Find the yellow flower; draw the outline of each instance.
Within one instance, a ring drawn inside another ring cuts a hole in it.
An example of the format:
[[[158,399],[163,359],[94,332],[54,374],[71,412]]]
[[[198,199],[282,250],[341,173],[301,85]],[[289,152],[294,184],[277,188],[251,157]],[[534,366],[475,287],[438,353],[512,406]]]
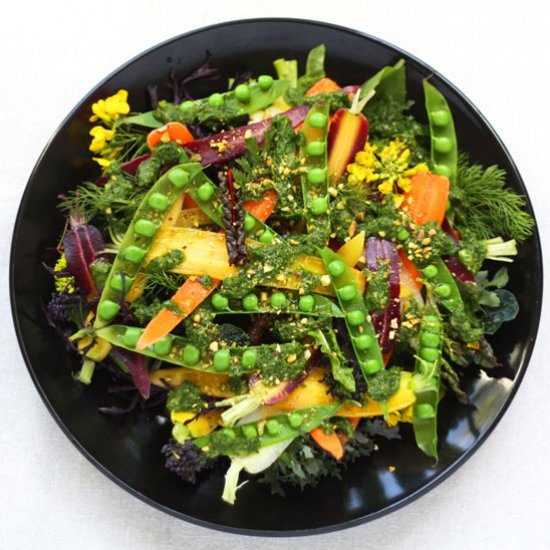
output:
[[[74,277],[62,277],[54,276],[55,288],[57,292],[61,292],[65,290],[69,293],[73,293],[75,289],[74,284]],[[65,254],[62,254],[56,263],[54,267],[54,271],[57,272],[63,271],[67,269],[67,263]]]
[[[92,110],[93,114],[90,118],[91,123],[100,120],[105,124],[109,126],[122,115],[127,115],[130,111],[130,107],[127,101],[128,93],[126,90],[121,89],[114,95],[98,101],[92,105]]]
[[[348,182],[352,184],[375,184],[379,192],[383,194],[394,194],[394,200],[399,203],[403,197],[401,193],[410,191],[411,184],[410,179],[413,174],[421,170],[429,171],[425,163],[419,164],[413,167],[409,167],[411,152],[403,141],[397,138],[384,146],[380,152],[376,146],[367,142],[363,150],[357,153],[353,163],[347,166],[348,176]]]
[[[113,160],[100,157],[92,157],[92,161],[93,160],[98,163],[101,167],[105,168],[109,166],[112,162],[112,161]]]
[[[102,126],[94,126],[89,133],[93,138],[89,148],[90,152],[99,153],[105,148],[108,141],[112,140],[116,131],[107,129]]]

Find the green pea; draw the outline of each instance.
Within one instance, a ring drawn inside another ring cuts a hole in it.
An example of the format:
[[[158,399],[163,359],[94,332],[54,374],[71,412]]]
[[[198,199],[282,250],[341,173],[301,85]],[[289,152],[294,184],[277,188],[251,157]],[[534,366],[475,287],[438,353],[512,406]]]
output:
[[[223,105],[224,100],[223,96],[219,93],[214,93],[208,98],[208,102],[209,106],[214,107],[219,107]]]
[[[427,348],[438,348],[440,343],[439,335],[427,332],[423,332],[420,339],[421,345]]]
[[[415,416],[420,419],[430,419],[435,417],[435,412],[434,408],[431,404],[427,403],[422,403],[415,405]]]
[[[418,372],[419,373],[423,375],[427,374],[433,367],[432,363],[423,362],[419,362],[416,367]]]
[[[368,359],[363,365],[363,369],[366,374],[371,375],[375,374],[381,370],[382,366],[378,360],[374,359]]]
[[[366,334],[362,334],[364,335],[357,336],[353,341],[356,348],[361,351],[364,351],[368,349],[372,346],[374,342],[374,338],[371,336]]]
[[[446,283],[442,283],[438,285],[437,285],[435,289],[435,293],[439,296],[443,298],[447,298],[451,295],[452,291],[451,287],[447,284]]]
[[[247,294],[242,300],[242,305],[244,310],[248,311],[252,311],[257,309],[258,307],[258,297],[254,294]]]
[[[155,234],[158,228],[154,222],[144,219],[140,219],[136,221],[134,226],[134,230],[138,235],[150,238]]]
[[[438,175],[449,177],[451,176],[451,169],[449,166],[442,164],[438,164],[434,166],[434,173]]]
[[[112,277],[110,283],[111,288],[118,292],[122,292],[124,286],[127,292],[133,283],[135,278],[129,276],[125,274],[124,275],[120,273],[115,273]]]
[[[280,425],[279,421],[273,418],[268,420],[267,421],[265,425],[266,429],[266,431],[271,435],[275,435],[279,434],[281,426]]]
[[[443,127],[450,123],[451,118],[449,112],[445,110],[438,110],[430,112],[430,117],[433,124],[439,127]]]
[[[210,200],[214,194],[214,187],[211,182],[206,182],[198,187],[197,192],[198,197],[201,201],[206,202]]]
[[[434,265],[430,265],[423,269],[422,268],[422,272],[424,276],[428,279],[432,279],[433,278],[438,274],[438,270],[436,266]]]
[[[236,438],[236,434],[234,430],[231,428],[226,428],[228,427],[221,429],[222,434],[226,436],[228,439],[232,439],[232,440]]]
[[[326,197],[317,197],[311,201],[309,206],[311,213],[315,216],[319,216],[326,213],[328,209],[328,202]]]
[[[330,275],[334,277],[338,277],[344,273],[346,268],[345,264],[343,261],[339,260],[335,260],[331,262],[330,262],[328,266],[328,271]]]
[[[254,217],[248,213],[245,214],[244,223],[244,228],[247,233],[251,232],[254,228],[256,224],[256,221]]]
[[[117,303],[110,300],[103,300],[99,305],[97,309],[98,316],[105,320],[109,321],[115,318],[119,311],[121,307]]]
[[[322,168],[311,168],[307,173],[307,179],[309,183],[316,185],[320,184],[324,182],[326,178],[326,171]]]
[[[433,144],[435,151],[444,154],[449,153],[453,148],[453,143],[451,139],[447,137],[433,137]]]
[[[155,192],[149,196],[148,201],[148,205],[153,209],[159,211],[165,211],[171,203],[170,199],[165,195],[161,193]]]
[[[346,316],[348,323],[352,326],[358,326],[364,323],[365,321],[365,317],[364,313],[360,310],[354,310],[349,312],[348,312]]]
[[[200,359],[201,353],[199,349],[195,346],[191,344],[186,344],[183,350],[183,362],[186,364],[191,366],[197,364]]]
[[[295,412],[294,412],[290,414],[289,413],[288,420],[289,423],[292,428],[297,428],[301,426],[303,422],[303,418],[302,417],[299,413]]]
[[[135,347],[143,331],[143,330],[137,327],[128,327],[125,332],[123,336],[123,343],[128,347]]]
[[[194,102],[189,100],[186,100],[179,105],[179,109],[183,111],[187,111],[194,107]]]
[[[402,242],[403,242],[410,238],[410,233],[407,229],[403,228],[400,228],[397,234],[397,239]]]
[[[429,323],[425,321],[423,323],[423,330],[430,333],[437,334],[439,335],[440,331],[440,327],[439,322],[433,323]]]
[[[251,424],[247,424],[242,427],[242,431],[243,435],[246,439],[251,439],[256,438],[258,434],[257,430],[255,426]]]
[[[214,369],[218,372],[223,372],[227,371],[230,365],[230,353],[229,349],[221,349],[214,354],[213,361],[213,365]]]
[[[328,121],[327,117],[324,113],[318,112],[316,112],[309,116],[308,119],[309,124],[314,128],[324,128],[326,125]]]
[[[420,357],[426,361],[431,362],[435,362],[439,357],[439,352],[437,349],[429,348],[421,348],[420,352],[419,353]]]
[[[438,324],[439,322],[439,320],[437,316],[433,315],[425,315],[423,318],[424,321],[429,324]]]
[[[165,336],[165,337],[155,343],[153,347],[154,353],[160,356],[166,355],[171,351],[173,341],[173,337],[169,336]]]
[[[189,181],[189,175],[186,171],[178,167],[176,167],[168,172],[168,177],[174,186],[179,189],[183,189],[187,185]]]
[[[137,264],[141,263],[144,258],[146,254],[146,251],[135,245],[131,245],[124,249],[123,253],[124,259],[130,262]]]
[[[355,286],[353,285],[348,285],[341,287],[338,291],[338,295],[341,300],[346,302],[352,300],[356,295],[357,290]]]
[[[229,305],[229,301],[226,297],[219,293],[215,293],[212,297],[211,302],[212,305],[215,310],[219,311],[223,311],[228,309]]]
[[[307,144],[306,149],[307,154],[311,156],[320,156],[324,154],[325,152],[325,143],[321,141],[312,141]]]
[[[271,230],[267,229],[262,232],[262,233],[259,239],[259,241],[265,244],[270,244],[274,238],[276,236],[275,235]]]
[[[241,102],[247,102],[250,100],[251,94],[249,86],[245,84],[240,84],[235,88],[234,93],[237,100]]]
[[[287,301],[286,296],[281,292],[276,292],[271,295],[270,300],[271,305],[275,308],[279,309],[283,308],[286,305]]]
[[[258,78],[258,82],[260,89],[264,91],[268,90],[272,87],[273,83],[273,78],[269,75],[260,75]]]
[[[241,361],[242,367],[246,369],[250,369],[254,367],[256,363],[257,359],[257,351],[254,349],[246,349],[243,353]]]
[[[315,300],[313,296],[309,295],[304,295],[299,298],[298,306],[301,311],[306,312],[311,312],[313,309],[315,305]]]

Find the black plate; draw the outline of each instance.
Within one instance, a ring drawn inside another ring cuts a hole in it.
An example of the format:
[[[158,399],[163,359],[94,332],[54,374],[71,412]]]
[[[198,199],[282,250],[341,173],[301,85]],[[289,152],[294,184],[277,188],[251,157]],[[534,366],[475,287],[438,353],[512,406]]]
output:
[[[276,57],[297,58],[303,63],[308,49],[322,42],[327,46],[327,73],[341,83],[359,83],[384,66],[395,63],[400,57],[406,58],[409,94],[418,106],[417,116],[423,117],[421,79],[433,73],[432,82],[446,95],[454,114],[459,142],[471,155],[472,160],[487,164],[497,163],[509,173],[509,185],[526,195],[524,184],[504,145],[477,109],[449,82],[416,58],[386,43],[364,34],[332,25],[299,20],[267,19],[224,23],[176,37],[140,55],[109,76],[85,97],[63,122],[38,161],[23,196],[14,231],[10,269],[11,298],[14,322],[25,362],[43,400],[61,428],[86,457],[116,483],[153,506],[194,523],[233,532],[268,535],[308,534],[351,526],[375,518],[414,500],[448,476],[474,452],[500,419],[515,394],[531,356],[539,322],[542,296],[542,261],[538,234],[520,247],[520,256],[510,267],[511,286],[522,308],[516,321],[506,324],[492,342],[510,378],[491,379],[484,377],[469,381],[467,390],[475,407],[465,407],[448,398],[441,408],[440,435],[440,461],[436,467],[418,451],[410,434],[405,428],[403,441],[384,443],[373,457],[352,465],[341,480],[326,480],[314,489],[303,492],[289,491],[287,498],[269,496],[265,487],[253,482],[240,491],[235,507],[222,503],[223,470],[215,472],[197,486],[188,486],[165,470],[160,452],[170,428],[149,415],[141,414],[120,418],[106,417],[96,411],[109,400],[100,379],[87,388],[72,381],[71,374],[77,367],[76,360],[45,321],[41,303],[47,300],[52,289],[41,263],[58,239],[64,220],[56,209],[59,195],[84,180],[98,176],[88,151],[90,126],[88,119],[92,102],[124,88],[130,91],[131,106],[136,110],[147,109],[145,84],[166,82],[171,67],[187,72],[202,62],[208,49],[227,76],[248,69],[258,73],[269,71]],[[388,465],[397,467],[391,474]]]

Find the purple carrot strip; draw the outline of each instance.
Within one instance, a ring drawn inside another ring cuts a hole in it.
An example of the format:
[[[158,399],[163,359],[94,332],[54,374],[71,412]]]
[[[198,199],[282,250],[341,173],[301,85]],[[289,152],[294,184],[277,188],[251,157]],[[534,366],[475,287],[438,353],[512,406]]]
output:
[[[208,137],[185,144],[184,148],[194,154],[200,155],[203,166],[225,162],[237,156],[244,154],[246,150],[246,138],[255,138],[259,143],[263,142],[265,132],[271,127],[272,117],[263,121],[239,127],[233,130],[221,132]],[[306,117],[309,107],[304,105],[293,108],[282,113],[276,116],[288,116],[293,127],[298,126]]]
[[[444,257],[444,261],[448,268],[455,278],[465,284],[470,283],[476,284],[475,276],[467,269],[457,256],[455,254]],[[446,218],[445,218],[442,224],[442,228],[445,233],[451,237],[456,244],[459,244],[459,241],[452,229],[451,225]]]
[[[149,376],[149,372],[147,366],[146,357],[140,354],[121,349],[114,349],[110,352],[116,355],[117,359],[125,364],[137,389],[144,399],[148,399],[151,391],[151,384]]]
[[[383,262],[388,262],[388,282],[389,286],[388,297],[388,303],[386,307],[383,311],[375,311],[371,312],[373,324],[378,336],[380,345],[383,353],[388,353],[392,351],[395,346],[396,340],[396,335],[401,323],[400,292],[399,257],[395,245],[388,241],[375,237],[371,237],[366,241],[364,253],[366,261],[366,268],[370,271],[374,273],[381,267]],[[389,337],[393,333],[393,338]]]
[[[104,247],[104,241],[98,229],[91,225],[87,225],[71,221],[71,229],[65,236],[63,242],[64,251],[67,262],[67,269],[74,278],[78,287],[83,295],[90,299],[94,298],[97,294],[97,289],[89,268],[89,267],[97,258],[98,254]]]

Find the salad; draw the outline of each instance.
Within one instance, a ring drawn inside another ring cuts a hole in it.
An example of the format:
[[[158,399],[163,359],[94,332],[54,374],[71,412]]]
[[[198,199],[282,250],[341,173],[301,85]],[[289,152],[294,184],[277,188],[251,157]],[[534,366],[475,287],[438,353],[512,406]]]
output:
[[[172,422],[171,435],[162,449],[167,468],[187,483],[199,483],[211,468],[226,468],[223,500],[233,505],[240,483],[246,476],[282,495],[288,486],[309,487],[327,476],[340,476],[348,463],[369,455],[386,438],[398,438],[400,428],[411,430],[421,453],[438,461],[438,412],[448,398],[468,403],[462,380],[479,372],[498,373],[500,364],[490,345],[490,336],[518,313],[517,300],[506,288],[508,272],[489,261],[512,262],[519,244],[532,234],[534,221],[525,210],[525,198],[506,187],[504,170],[471,162],[455,129],[447,99],[428,78],[423,83],[425,112],[407,98],[405,61],[401,60],[372,74],[355,75],[359,84],[338,83],[325,74],[325,45],[319,45],[310,52],[302,75],[296,60],[275,59],[273,75],[239,74],[225,82],[211,59],[185,77],[171,72],[171,100],[161,98],[169,87],[149,83],[151,111],[134,112],[124,89],[91,105],[90,151],[99,166],[96,180],[83,182],[59,201],[66,223],[51,272],[55,289],[46,308],[48,319],[82,360],[76,379],[83,384],[105,383],[112,403],[100,410],[105,414],[127,414],[149,408]],[[213,86],[218,90],[203,98],[194,94]]]

